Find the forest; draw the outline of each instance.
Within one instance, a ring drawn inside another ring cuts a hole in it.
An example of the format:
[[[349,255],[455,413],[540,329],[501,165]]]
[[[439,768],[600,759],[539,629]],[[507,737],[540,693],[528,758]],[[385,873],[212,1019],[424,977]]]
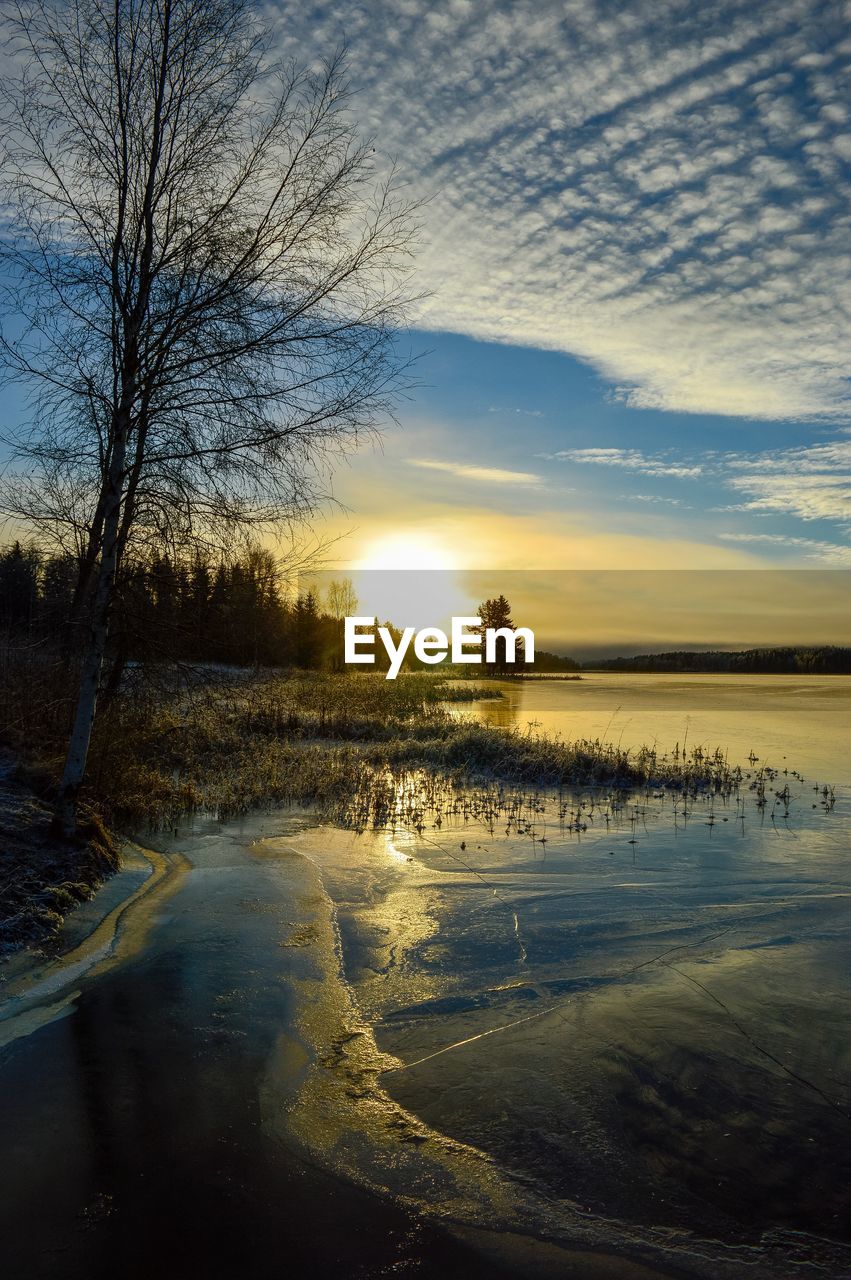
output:
[[[357,602],[349,579],[331,580],[321,589],[308,582],[302,589],[269,550],[255,546],[225,561],[197,554],[190,559],[154,554],[147,561],[124,564],[116,584],[103,689],[108,693],[116,691],[129,664],[179,663],[333,671],[344,670],[343,617],[357,612]],[[20,658],[25,651],[69,657],[79,650],[89,623],[86,610],[75,611],[80,569],[76,556],[43,554],[35,545],[16,541],[0,550],[0,642]],[[539,673],[577,671],[578,663],[551,653],[537,652],[535,662],[509,667],[503,662],[459,669],[459,675],[507,676],[518,670],[533,668]],[[478,606],[484,626],[513,626],[510,603],[501,595]],[[423,665],[410,649],[403,662],[404,670],[421,670]],[[382,671],[389,665],[386,652],[379,645],[373,670]],[[402,632],[389,620],[387,624],[397,644]],[[445,675],[450,663],[440,664]]]
[[[675,651],[626,657],[620,657],[584,663],[586,669],[620,672],[659,673],[671,672],[765,674],[851,674],[851,648],[830,645],[810,647],[777,647],[757,648],[739,651]]]
[[[308,669],[336,669],[342,662],[342,621],[314,589],[298,590],[269,551],[254,547],[223,562],[197,554],[189,561],[154,553],[147,562],[123,565],[113,604],[109,658],[105,686],[115,685],[128,663],[153,662],[216,663],[238,666],[291,666]],[[12,641],[72,652],[79,646],[76,632],[89,624],[85,610],[75,623],[73,606],[78,578],[78,561],[71,555],[45,555],[34,546],[16,542],[0,551],[0,634]]]

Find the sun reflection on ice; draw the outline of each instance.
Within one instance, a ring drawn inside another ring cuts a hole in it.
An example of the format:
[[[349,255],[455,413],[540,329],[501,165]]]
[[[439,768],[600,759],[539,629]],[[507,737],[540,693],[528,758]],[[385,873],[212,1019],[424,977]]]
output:
[[[413,861],[412,857],[399,849],[390,835],[385,835],[385,848],[387,853],[390,858],[397,862],[406,863]]]

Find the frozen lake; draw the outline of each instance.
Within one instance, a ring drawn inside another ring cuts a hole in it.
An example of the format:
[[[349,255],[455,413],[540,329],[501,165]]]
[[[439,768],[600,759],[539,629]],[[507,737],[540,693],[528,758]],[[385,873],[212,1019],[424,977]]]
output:
[[[600,676],[578,682],[509,684],[505,701],[476,703],[471,713],[528,729],[633,742],[721,746],[747,770],[737,794],[693,800],[667,795],[423,788],[411,777],[401,791],[424,796],[418,820],[359,834],[316,825],[308,814],[272,813],[225,826],[200,819],[157,843],[184,868],[169,898],[146,905],[125,954],[106,972],[80,979],[73,1001],[0,1054],[0,1119],[8,1158],[0,1171],[5,1249],[32,1274],[94,1275],[134,1240],[145,1267],[161,1254],[177,1222],[172,1183],[194,1189],[179,1211],[181,1238],[214,1274],[239,1234],[254,1242],[239,1274],[263,1276],[282,1251],[296,1276],[338,1264],[346,1275],[400,1274],[643,1278],[845,1276],[851,1267],[849,973],[851,966],[849,744],[851,681]]]
[[[699,675],[585,673],[580,680],[548,680],[544,678],[493,683],[504,697],[474,704],[473,714],[484,723],[576,738],[602,739],[634,746],[657,743],[664,752],[683,742],[713,750],[719,746],[731,759],[745,763],[752,752],[777,768],[787,764],[808,775],[837,784],[851,784],[851,676]],[[471,714],[470,704],[454,703],[448,707],[457,717]]]

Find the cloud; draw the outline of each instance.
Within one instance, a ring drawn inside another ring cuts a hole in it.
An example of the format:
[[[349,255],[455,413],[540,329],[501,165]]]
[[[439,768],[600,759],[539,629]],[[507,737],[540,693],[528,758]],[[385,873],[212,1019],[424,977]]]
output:
[[[763,453],[749,457],[734,455],[727,459],[727,466],[733,472],[725,482],[748,498],[736,508],[745,511],[790,514],[805,521],[832,520],[851,527],[851,440],[840,439],[832,442]]]
[[[528,486],[541,484],[541,477],[532,473],[472,465],[432,459],[409,459],[409,465],[420,468],[442,472],[457,478],[487,484]]]
[[[711,509],[715,511],[790,515],[804,521],[827,520],[851,529],[851,440],[846,435],[833,441],[747,454],[706,451],[687,459],[669,453],[647,454],[635,449],[600,447],[563,450],[539,456],[551,461],[620,468],[647,476],[713,480],[741,494],[745,500]],[[675,503],[679,500],[649,495],[630,495],[638,501]]]
[[[808,558],[837,567],[851,567],[851,547],[827,542],[780,534],[737,532],[722,532],[718,536],[721,540],[737,543],[756,543],[787,548],[794,552],[803,551]]]
[[[686,464],[671,460],[664,455],[647,455],[635,449],[609,448],[602,447],[561,450],[554,453],[536,455],[549,461],[570,462],[581,465],[594,465],[620,468],[655,477],[696,478],[702,474],[703,467],[697,463]]]
[[[735,488],[751,495],[749,500],[739,505],[738,509],[745,511],[790,514],[806,521],[822,520],[826,519],[851,524],[851,475],[819,476],[798,475],[793,472],[788,474],[748,475],[732,478],[729,483]]]
[[[376,541],[394,545],[401,538],[432,542],[446,551],[458,568],[525,571],[534,569],[617,570],[639,566],[647,569],[678,570],[685,564],[691,569],[764,569],[766,561],[746,546],[703,542],[685,532],[682,537],[612,530],[598,520],[587,522],[579,512],[545,509],[539,512],[509,513],[493,511],[473,503],[449,504],[422,491],[422,486],[394,493],[394,505],[389,508],[386,476],[382,475],[359,491],[362,524],[354,529],[344,513],[330,513],[322,531],[329,539],[344,531],[348,535],[335,546],[335,567],[344,568],[362,561]]]
[[[532,410],[519,407],[505,406],[497,406],[491,405],[488,409],[488,413],[512,414],[536,418],[540,418],[544,417],[543,411],[537,410]]]
[[[358,114],[384,154],[396,156],[410,195],[427,198],[418,282],[428,294],[417,319],[425,327],[574,353],[612,380],[630,405],[771,419],[848,417],[847,316],[851,305],[848,206],[851,195],[848,19],[840,0],[784,0],[755,6],[750,0],[661,0],[617,6],[602,0],[452,0],[438,7],[426,0],[349,0],[306,6],[294,0],[269,0],[267,15],[277,25],[282,53],[312,58],[348,39]]]
[[[636,493],[632,494],[623,494],[618,496],[618,501],[637,501],[652,504],[663,504],[678,507],[683,507],[684,505],[681,499],[674,498],[650,494],[643,494]]]

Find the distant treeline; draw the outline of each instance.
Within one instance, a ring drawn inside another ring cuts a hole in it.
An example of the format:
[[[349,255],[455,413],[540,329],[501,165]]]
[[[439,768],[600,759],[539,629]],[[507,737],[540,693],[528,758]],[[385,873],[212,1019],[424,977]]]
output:
[[[730,652],[719,651],[697,652],[678,651],[609,659],[583,663],[583,669],[653,673],[660,672],[798,674],[851,674],[851,648],[834,646],[808,647],[779,647]]]
[[[254,549],[222,563],[200,555],[185,563],[164,555],[125,568],[119,581],[111,631],[111,662],[115,680],[128,662],[155,661],[333,668],[343,662],[343,625],[313,591],[290,593],[274,556],[262,549]],[[8,641],[33,646],[54,646],[73,652],[82,629],[88,626],[88,606],[78,595],[78,562],[74,556],[50,556],[16,542],[0,551],[0,632]]]
[[[533,670],[537,673],[551,674],[562,673],[577,673],[582,669],[579,662],[571,658],[544,650],[536,649],[534,662],[527,665],[527,669]]]
[[[348,578],[329,582],[322,591],[293,589],[278,561],[265,549],[255,548],[224,561],[198,554],[185,561],[163,553],[136,564],[126,563],[120,575],[112,617],[106,687],[116,688],[128,663],[177,662],[332,670],[344,669],[343,617],[358,614],[358,601]],[[89,624],[89,602],[80,595],[80,562],[73,555],[48,555],[33,546],[17,542],[0,549],[0,641],[20,652],[74,655]],[[513,627],[509,602],[501,595],[478,606],[483,625]],[[504,661],[454,669],[447,661],[443,671],[467,676],[506,675],[528,669],[521,656],[516,666],[508,667]],[[579,663],[547,652],[538,652],[532,668],[539,672],[576,672]],[[386,670],[389,662],[383,645],[376,645],[374,671]],[[405,670],[423,669],[410,647],[403,664]],[[397,644],[402,632],[388,623]]]
[[[116,683],[129,662],[217,663],[238,666],[287,666],[324,670],[343,669],[343,616],[357,613],[357,601],[349,580],[331,581],[322,594],[312,589],[299,592],[290,586],[279,562],[264,548],[254,548],[222,561],[199,553],[187,561],[164,554],[124,567],[118,586],[112,626],[107,681]],[[79,595],[79,561],[72,555],[48,555],[34,546],[17,542],[0,549],[0,639],[9,644],[74,653],[88,623],[88,602]],[[739,652],[668,652],[579,663],[570,658],[538,649],[529,667],[521,659],[512,669],[501,663],[494,669],[466,665],[458,675],[511,675],[532,669],[537,673],[572,673],[583,669],[646,672],[716,672],[796,674],[851,674],[851,648],[825,646],[755,649]],[[513,626],[509,602],[502,595],[479,606],[484,625]],[[378,645],[374,670],[387,669],[386,652]],[[422,668],[410,650],[404,668]],[[397,641],[401,632],[390,627]]]

